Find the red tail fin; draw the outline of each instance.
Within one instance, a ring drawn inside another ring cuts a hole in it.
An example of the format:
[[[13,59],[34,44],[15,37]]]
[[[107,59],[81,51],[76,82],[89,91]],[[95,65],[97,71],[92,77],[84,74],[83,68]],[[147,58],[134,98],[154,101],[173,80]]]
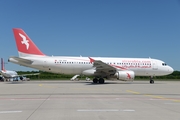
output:
[[[2,57],[1,60],[1,69],[2,71],[6,71],[4,67],[4,62]]]
[[[22,29],[17,28],[13,28],[14,35],[16,42],[17,47],[19,54],[20,57],[24,56],[33,55],[37,55],[44,56],[44,55],[39,49],[28,36]]]

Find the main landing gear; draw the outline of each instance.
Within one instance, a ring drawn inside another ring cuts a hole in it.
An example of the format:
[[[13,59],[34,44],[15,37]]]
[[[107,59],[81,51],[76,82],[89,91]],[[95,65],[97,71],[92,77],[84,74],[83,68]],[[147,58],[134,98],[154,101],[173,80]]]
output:
[[[106,81],[102,78],[98,78],[100,79],[97,78],[94,78],[93,81],[93,83],[97,83],[102,84]]]
[[[150,77],[150,84],[154,84],[154,80],[152,78],[154,77]]]

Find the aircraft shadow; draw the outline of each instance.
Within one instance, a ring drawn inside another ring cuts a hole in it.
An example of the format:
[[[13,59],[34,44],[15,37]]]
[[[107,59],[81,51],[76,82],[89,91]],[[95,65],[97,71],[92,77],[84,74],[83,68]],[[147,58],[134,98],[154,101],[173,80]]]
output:
[[[150,81],[137,81],[131,82],[115,81],[105,81],[105,82],[104,84],[94,83],[91,81],[87,81],[81,80],[83,81],[15,81],[5,82],[5,84],[79,84],[81,83],[87,85],[102,85],[115,84],[113,85],[120,84],[124,84],[133,85],[138,84],[136,85],[141,84],[147,84],[152,85],[148,82]],[[161,82],[156,82],[153,84],[165,84],[167,83]]]

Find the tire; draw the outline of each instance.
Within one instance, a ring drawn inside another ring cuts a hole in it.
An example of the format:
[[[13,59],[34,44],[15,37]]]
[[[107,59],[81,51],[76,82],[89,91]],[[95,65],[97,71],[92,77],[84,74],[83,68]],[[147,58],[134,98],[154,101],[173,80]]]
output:
[[[102,78],[100,78],[99,81],[100,84],[104,84],[104,79]]]
[[[154,80],[150,80],[150,84],[154,84]]]
[[[98,83],[98,79],[96,78],[94,78],[93,81],[93,83]]]

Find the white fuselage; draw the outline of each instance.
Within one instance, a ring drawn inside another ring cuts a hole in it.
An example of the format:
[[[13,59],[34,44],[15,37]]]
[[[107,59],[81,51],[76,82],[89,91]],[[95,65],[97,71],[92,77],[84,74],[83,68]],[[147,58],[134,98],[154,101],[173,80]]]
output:
[[[16,71],[4,70],[6,71],[1,70],[1,73],[4,78],[13,78],[18,76],[16,75],[18,75]]]
[[[17,64],[33,68],[44,71],[52,72],[52,73],[71,74],[81,74],[86,70],[95,68],[93,67],[93,63],[91,63],[89,58],[87,57],[69,57],[63,56],[57,57],[59,56],[49,57],[51,56],[36,57],[32,56],[34,57],[23,57],[21,58],[31,60],[34,62],[31,64],[26,64],[25,62],[21,62],[13,59],[14,58],[10,58],[9,61]],[[134,71],[135,75],[138,76],[160,76],[169,74],[173,72],[173,70],[170,66],[166,65],[163,61],[155,59],[147,58],[117,58],[99,57],[91,57],[96,60],[100,60],[105,63],[114,67],[118,68],[119,71],[126,70],[126,69],[129,70]]]

